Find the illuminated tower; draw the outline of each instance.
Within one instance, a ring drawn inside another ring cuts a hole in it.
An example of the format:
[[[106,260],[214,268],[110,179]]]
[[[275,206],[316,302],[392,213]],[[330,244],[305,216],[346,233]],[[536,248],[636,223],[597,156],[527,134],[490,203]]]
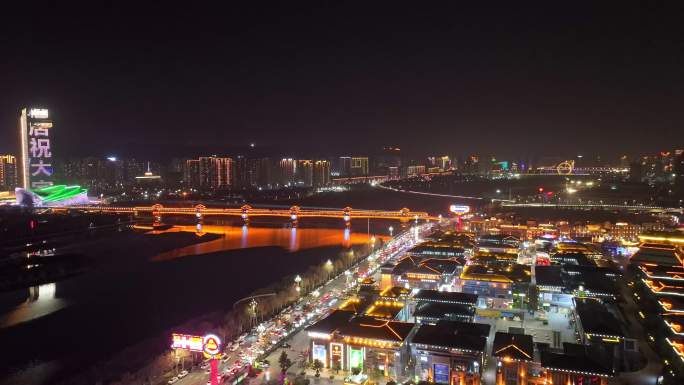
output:
[[[11,155],[0,155],[0,189],[11,190],[17,187],[17,161],[15,156]]]
[[[53,123],[49,118],[49,114],[47,109],[34,108],[23,108],[20,114],[19,123],[21,146],[21,165],[20,170],[21,178],[20,183],[21,187],[28,189],[37,189],[53,185],[53,175],[52,148],[51,144]]]

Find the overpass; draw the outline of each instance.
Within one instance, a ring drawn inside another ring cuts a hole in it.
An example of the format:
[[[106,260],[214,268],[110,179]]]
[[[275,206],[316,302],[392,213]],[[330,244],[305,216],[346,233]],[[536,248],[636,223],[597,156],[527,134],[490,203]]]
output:
[[[237,208],[213,208],[200,204],[190,207],[165,207],[159,203],[149,206],[137,206],[131,207],[103,205],[82,205],[59,208],[54,208],[53,211],[78,210],[88,212],[117,213],[128,213],[136,215],[148,213],[156,217],[166,215],[191,215],[200,218],[207,216],[235,216],[247,220],[252,217],[283,217],[295,221],[301,218],[339,218],[349,223],[352,219],[382,219],[406,221],[411,220],[435,220],[439,218],[431,216],[426,212],[411,211],[408,207],[395,211],[353,209],[349,207],[339,209],[303,208],[299,206],[293,206],[289,208],[257,208],[247,205]]]

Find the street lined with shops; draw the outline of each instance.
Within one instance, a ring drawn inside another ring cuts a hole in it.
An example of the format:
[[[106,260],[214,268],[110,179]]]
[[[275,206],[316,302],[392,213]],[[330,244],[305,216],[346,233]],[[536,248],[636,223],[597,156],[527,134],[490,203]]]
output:
[[[283,350],[287,353],[293,364],[287,374],[294,374],[300,371],[301,364],[308,360],[308,338],[304,328],[329,315],[336,307],[359,283],[354,277],[369,277],[376,273],[379,266],[397,258],[416,245],[422,237],[433,228],[434,224],[430,222],[412,227],[390,240],[354,266],[329,280],[320,287],[305,295],[299,300],[269,320],[263,322],[234,341],[225,343],[224,353],[218,366],[218,372],[224,383],[233,383],[241,381],[247,374],[249,367],[260,367],[262,371],[254,381],[267,381],[280,375],[278,359]],[[172,382],[181,385],[202,385],[209,382],[209,367],[206,362],[202,367]],[[282,320],[288,320],[294,326],[289,331],[280,326]],[[313,309],[309,312],[303,313],[304,308]],[[271,365],[263,365],[266,361]]]

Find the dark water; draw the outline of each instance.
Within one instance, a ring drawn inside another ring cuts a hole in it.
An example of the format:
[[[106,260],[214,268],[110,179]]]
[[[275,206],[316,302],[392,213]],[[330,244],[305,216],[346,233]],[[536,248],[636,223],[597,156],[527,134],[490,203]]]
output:
[[[304,272],[308,266],[333,258],[346,248],[367,243],[367,231],[350,231],[341,226],[337,228],[325,228],[241,227],[206,225],[198,235],[194,226],[162,234],[148,235],[133,233],[117,233],[107,237],[71,246],[68,251],[83,252],[95,259],[95,267],[85,274],[66,280],[33,288],[0,294],[0,343],[5,353],[0,361],[0,379],[26,366],[45,367],[45,378],[34,376],[35,383],[51,383],[57,371],[78,363],[78,367],[85,367],[143,339],[153,337],[202,314],[230,309],[236,300],[287,275]],[[206,242],[187,245],[208,238]]]

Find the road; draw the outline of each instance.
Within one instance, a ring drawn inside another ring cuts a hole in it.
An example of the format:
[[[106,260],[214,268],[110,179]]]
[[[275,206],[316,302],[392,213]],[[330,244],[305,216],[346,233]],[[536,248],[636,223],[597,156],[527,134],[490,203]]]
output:
[[[427,223],[414,227],[398,235],[356,265],[333,278],[318,289],[301,298],[297,303],[289,307],[271,319],[263,322],[251,331],[242,335],[238,340],[225,343],[226,349],[218,371],[222,375],[232,372],[241,372],[256,361],[267,360],[272,365],[258,377],[262,380],[280,373],[278,358],[284,349],[294,365],[287,371],[294,374],[300,371],[298,363],[307,358],[308,338],[304,330],[309,325],[326,316],[335,309],[340,299],[349,295],[357,283],[351,279],[354,273],[367,271],[369,276],[375,274],[381,265],[402,255],[417,244],[420,238],[431,231],[435,223]],[[176,382],[177,385],[203,385],[209,381],[209,373],[203,369],[198,369]],[[290,330],[284,329],[283,324],[293,325]],[[279,347],[285,342],[292,346],[286,348]]]

